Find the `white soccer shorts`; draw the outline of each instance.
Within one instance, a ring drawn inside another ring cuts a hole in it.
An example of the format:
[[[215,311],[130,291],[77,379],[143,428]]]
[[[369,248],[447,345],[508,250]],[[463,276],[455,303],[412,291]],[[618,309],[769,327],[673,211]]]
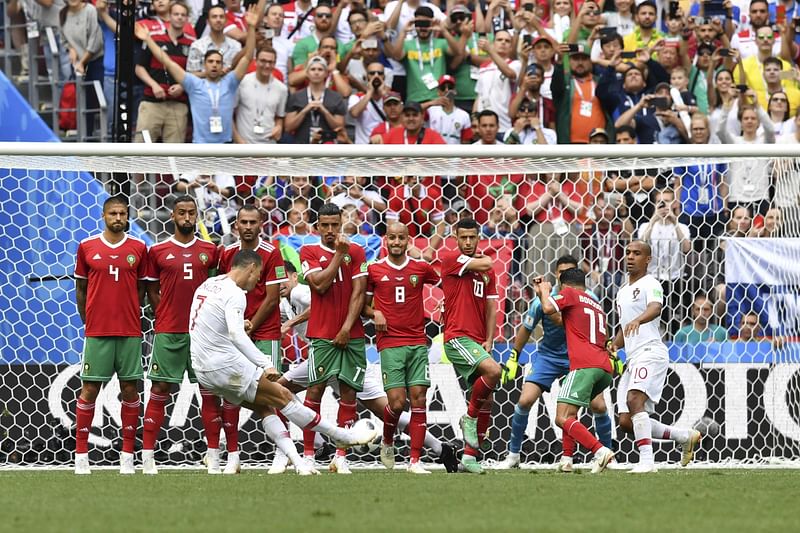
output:
[[[357,400],[365,401],[377,399],[386,396],[382,386],[381,368],[379,364],[368,364],[364,379],[364,390],[356,395]],[[290,368],[283,376],[287,380],[305,389],[308,387],[308,362],[307,360]],[[331,378],[328,383],[333,389],[336,394],[339,395],[339,385],[337,379]]]
[[[621,377],[617,392],[617,404],[619,413],[629,413],[627,402],[627,394],[629,390],[637,390],[646,394],[648,398],[645,404],[645,411],[651,414],[655,412],[655,407],[660,401],[665,383],[669,362],[669,357],[666,347],[660,343],[643,347],[627,358],[625,371]]]
[[[243,402],[253,403],[256,396],[259,381],[264,371],[245,357],[241,357],[235,365],[210,371],[203,371],[195,370],[198,383],[204,388],[238,406]]]

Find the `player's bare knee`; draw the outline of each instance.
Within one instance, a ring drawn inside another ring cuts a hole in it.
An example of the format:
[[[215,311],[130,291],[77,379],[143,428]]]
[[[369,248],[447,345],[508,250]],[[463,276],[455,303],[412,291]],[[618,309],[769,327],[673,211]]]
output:
[[[410,403],[412,407],[425,407],[427,404],[427,395],[426,391],[412,391],[410,394]]]
[[[322,399],[323,393],[324,395],[325,384],[317,385],[311,386],[307,389],[306,394],[306,399],[313,401],[318,402]]]
[[[603,414],[607,413],[607,407],[603,395],[601,394],[592,399],[590,405],[590,410],[595,414]]]
[[[120,392],[122,400],[128,402],[132,402],[139,399],[139,395],[137,386],[137,382],[125,381],[120,381]]]
[[[490,364],[485,365],[483,368],[482,376],[489,386],[493,386],[497,384],[500,380],[501,374],[501,369],[499,365],[493,359]]]
[[[151,388],[151,392],[162,395],[170,394],[171,390],[171,383],[163,382],[152,382]]]
[[[81,387],[80,398],[84,401],[88,403],[93,403],[96,399],[99,394],[101,386],[100,382],[83,382]]]
[[[278,405],[279,408],[283,408],[294,399],[294,397],[291,391],[284,387],[279,387],[277,394],[279,400]]]
[[[559,428],[563,428],[564,425],[567,419],[567,417],[562,414],[557,414],[555,418],[555,422],[556,424]]]

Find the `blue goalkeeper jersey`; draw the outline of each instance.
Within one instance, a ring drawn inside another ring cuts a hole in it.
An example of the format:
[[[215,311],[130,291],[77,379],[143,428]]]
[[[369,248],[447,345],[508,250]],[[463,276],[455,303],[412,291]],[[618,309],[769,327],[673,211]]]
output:
[[[523,326],[531,332],[532,332],[538,323],[542,321],[543,333],[542,339],[537,343],[537,356],[541,355],[547,357],[551,358],[568,360],[568,356],[565,329],[562,326],[555,323],[548,316],[543,313],[540,299],[537,295],[532,302],[528,311],[523,320]],[[598,299],[593,292],[587,290],[586,293],[596,300]],[[556,295],[558,292],[558,287],[554,287],[550,295]]]

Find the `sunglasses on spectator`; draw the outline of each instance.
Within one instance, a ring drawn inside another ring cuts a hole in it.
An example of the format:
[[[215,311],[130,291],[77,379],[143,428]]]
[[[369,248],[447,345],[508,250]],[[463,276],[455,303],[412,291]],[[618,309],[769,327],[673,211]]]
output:
[[[773,40],[775,36],[771,35],[767,35],[763,34],[761,35],[757,35],[757,39],[760,40],[764,41],[769,40]]]
[[[788,103],[788,100],[785,98],[772,98],[771,102],[777,102]]]
[[[330,13],[315,13],[315,18],[332,18],[332,14]]]
[[[370,76],[382,76],[384,75],[384,71],[369,71],[366,73]]]

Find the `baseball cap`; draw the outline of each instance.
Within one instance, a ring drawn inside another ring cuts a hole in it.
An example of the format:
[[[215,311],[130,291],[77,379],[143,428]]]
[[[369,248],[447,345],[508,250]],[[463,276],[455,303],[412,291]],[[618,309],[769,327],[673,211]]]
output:
[[[576,43],[578,44],[578,50],[573,52],[568,53],[571,56],[588,56],[590,55],[589,50],[585,42]]]
[[[665,82],[659,82],[655,87],[653,93],[657,92],[661,90],[665,90],[670,91],[671,87],[669,83]]]
[[[463,14],[471,17],[472,15],[471,11],[465,6],[460,4],[452,7],[449,11],[450,16],[457,14]]]
[[[443,84],[448,83],[455,85],[455,79],[452,75],[445,74],[440,77],[438,81],[438,85],[440,88]]]
[[[533,63],[528,66],[526,70],[526,74],[530,75],[534,75],[537,73],[543,73],[543,70],[541,66],[535,63]]]
[[[542,35],[539,35],[533,39],[531,43],[532,46],[534,46],[538,43],[544,41],[552,45],[551,41],[546,37]]]
[[[316,63],[320,63],[325,67],[327,68],[327,61],[321,56],[312,56],[308,61],[305,66],[306,70]]]
[[[605,129],[601,128],[597,127],[599,128],[595,128],[590,132],[589,136],[589,140],[595,137],[600,135],[604,136],[608,141],[609,137],[609,136]]]
[[[385,102],[394,101],[402,103],[402,98],[400,94],[400,93],[393,91],[389,91],[384,97],[383,101]]]
[[[403,108],[403,111],[413,111],[418,113],[422,113],[422,108],[420,103],[416,102],[406,102]]]

